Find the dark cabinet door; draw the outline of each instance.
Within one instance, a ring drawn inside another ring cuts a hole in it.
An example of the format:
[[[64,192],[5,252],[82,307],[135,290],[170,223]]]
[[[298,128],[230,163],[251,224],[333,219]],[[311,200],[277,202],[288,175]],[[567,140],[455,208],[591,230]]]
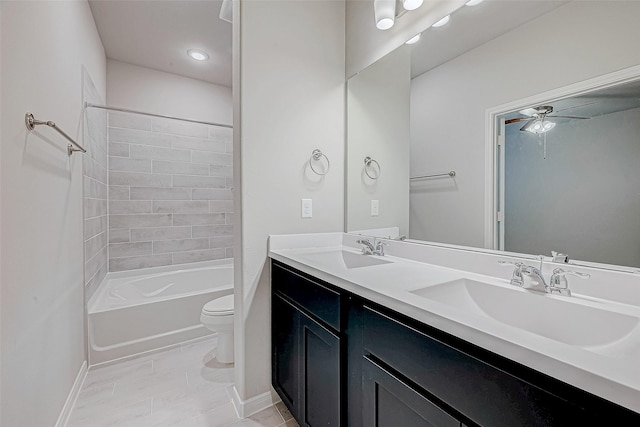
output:
[[[398,377],[380,365],[366,357],[363,357],[362,373],[363,421],[363,426],[380,427],[395,427],[400,426],[423,427],[460,427],[461,423],[445,412]]]
[[[301,391],[302,389],[300,420],[302,424],[312,427],[331,426],[339,426],[341,413],[340,407],[341,403],[340,340],[338,336],[315,321],[301,313],[300,319],[301,381]]]
[[[301,426],[315,427],[340,426],[341,416],[341,387],[340,342],[339,336],[303,312],[291,302],[275,292],[272,296],[272,385]]]
[[[299,339],[300,317],[298,310],[275,293],[272,297],[272,381],[273,385],[285,404],[297,419],[298,413],[299,387],[299,373],[300,369],[299,356]]]

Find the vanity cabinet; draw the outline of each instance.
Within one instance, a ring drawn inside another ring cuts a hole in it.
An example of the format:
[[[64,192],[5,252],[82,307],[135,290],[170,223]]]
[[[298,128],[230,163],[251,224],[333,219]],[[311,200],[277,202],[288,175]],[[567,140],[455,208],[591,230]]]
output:
[[[272,269],[273,386],[302,426],[347,425],[351,427],[490,426],[512,426],[640,425],[639,414],[387,308],[335,287],[274,261]]]
[[[301,426],[340,426],[341,422],[342,383],[341,376],[340,294],[317,281],[307,278],[274,262],[272,269],[272,382],[275,389]]]

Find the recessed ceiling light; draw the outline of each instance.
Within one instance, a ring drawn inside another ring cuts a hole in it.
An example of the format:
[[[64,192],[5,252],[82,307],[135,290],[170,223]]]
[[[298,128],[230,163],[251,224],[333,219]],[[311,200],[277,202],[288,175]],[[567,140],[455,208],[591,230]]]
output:
[[[202,61],[206,60],[210,57],[209,56],[206,52],[199,50],[195,49],[191,49],[187,51],[187,53],[191,58],[195,60]]]
[[[474,6],[479,4],[483,2],[483,0],[470,0],[466,3],[466,6]]]
[[[438,21],[431,26],[433,27],[440,27],[448,23],[450,19],[450,15],[448,15]]]
[[[404,43],[409,45],[417,43],[420,39],[421,35],[421,33],[419,33]]]

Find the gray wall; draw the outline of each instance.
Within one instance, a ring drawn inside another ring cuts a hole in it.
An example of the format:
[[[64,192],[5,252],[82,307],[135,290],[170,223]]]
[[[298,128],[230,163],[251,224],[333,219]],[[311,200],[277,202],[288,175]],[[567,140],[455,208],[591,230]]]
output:
[[[109,143],[109,271],[118,271],[219,259],[233,257],[232,130],[226,128],[126,113],[110,112],[108,133]]]
[[[82,140],[82,67],[87,68],[104,100],[105,93],[105,55],[87,1],[34,2],[30,1],[1,1],[1,117],[0,154],[1,164],[0,193],[2,250],[0,283],[1,295],[1,388],[2,426],[52,426],[56,424],[69,394],[85,361],[86,343],[84,339],[83,214],[82,209],[83,189],[82,154],[67,157],[65,139],[52,129],[42,126],[30,134],[24,126],[24,114],[30,110],[38,120],[52,120],[74,139]]]
[[[638,193],[640,180],[640,109],[633,109],[583,120],[575,120],[559,124],[547,134],[547,156],[544,160],[542,138],[528,132],[520,132],[517,124],[507,126],[505,148],[505,251],[550,255],[551,249],[568,254],[574,259],[640,267],[640,228],[637,223],[640,216],[640,200]]]

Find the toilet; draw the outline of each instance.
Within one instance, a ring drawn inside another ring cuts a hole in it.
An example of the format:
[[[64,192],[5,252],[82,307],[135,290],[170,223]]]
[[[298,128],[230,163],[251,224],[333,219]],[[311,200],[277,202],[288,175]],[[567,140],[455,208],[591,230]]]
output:
[[[218,339],[216,359],[221,363],[234,363],[234,357],[233,319],[234,311],[234,295],[232,294],[217,298],[205,304],[202,310],[200,319],[202,324],[208,329],[218,333]]]

